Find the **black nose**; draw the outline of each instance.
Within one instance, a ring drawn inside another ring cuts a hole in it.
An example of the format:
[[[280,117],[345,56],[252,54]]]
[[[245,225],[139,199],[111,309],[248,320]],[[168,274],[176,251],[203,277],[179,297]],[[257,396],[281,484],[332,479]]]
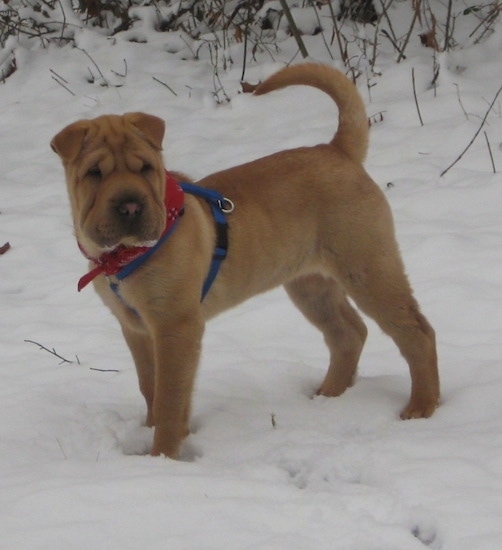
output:
[[[122,202],[117,206],[117,210],[121,217],[128,220],[132,220],[137,218],[141,215],[143,208],[142,204],[138,201],[134,200],[127,200]]]

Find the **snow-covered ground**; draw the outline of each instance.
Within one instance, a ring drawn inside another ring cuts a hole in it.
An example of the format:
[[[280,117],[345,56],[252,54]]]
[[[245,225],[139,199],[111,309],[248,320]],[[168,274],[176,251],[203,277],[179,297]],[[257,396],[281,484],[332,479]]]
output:
[[[310,550],[500,550],[502,538],[502,95],[484,125],[498,172],[494,174],[483,132],[464,156],[443,178],[440,174],[470,142],[502,81],[502,25],[497,31],[486,43],[439,55],[440,73],[436,88],[432,88],[432,51],[413,43],[400,65],[382,53],[369,95],[364,76],[359,79],[370,115],[375,115],[367,169],[386,192],[393,209],[402,252],[419,301],[437,332],[443,403],[431,420],[399,421],[398,414],[409,394],[409,373],[391,341],[372,324],[357,384],[338,399],[311,398],[325,371],[327,354],[319,334],[294,309],[281,289],[257,298],[209,323],[194,401],[193,429],[180,462],[146,456],[153,433],[142,425],[144,409],[132,363],[117,325],[90,288],[77,295],[76,281],[87,269],[73,238],[62,168],[48,145],[53,135],[74,119],[141,109],[165,118],[169,125],[165,145],[166,166],[199,176],[285,148],[329,140],[336,126],[336,108],[316,90],[293,88],[261,98],[239,93],[240,62],[218,73],[230,103],[217,104],[214,99],[215,82],[211,63],[164,51],[155,41],[143,44],[118,39],[115,44],[91,31],[75,33],[78,47],[16,47],[17,71],[0,86],[0,246],[8,240],[12,248],[0,258],[0,549],[35,549]],[[246,81],[257,82],[291,59],[297,47],[292,39],[280,43],[280,51],[247,68]],[[313,58],[332,63],[319,36],[304,38]],[[424,126],[420,125],[412,90],[412,68]],[[41,343],[71,361],[65,362],[25,340]]]

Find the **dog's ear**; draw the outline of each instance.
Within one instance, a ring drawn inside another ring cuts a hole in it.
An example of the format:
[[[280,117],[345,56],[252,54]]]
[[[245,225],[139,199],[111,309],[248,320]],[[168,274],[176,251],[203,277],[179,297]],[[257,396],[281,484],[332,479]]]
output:
[[[125,119],[139,130],[148,141],[155,147],[160,150],[162,149],[162,143],[165,132],[165,121],[155,116],[139,112],[134,113],[128,113],[124,115]]]
[[[57,134],[52,140],[50,144],[53,151],[57,153],[64,161],[70,162],[75,159],[82,148],[85,136],[88,130],[88,124],[84,121],[78,121],[66,127]]]

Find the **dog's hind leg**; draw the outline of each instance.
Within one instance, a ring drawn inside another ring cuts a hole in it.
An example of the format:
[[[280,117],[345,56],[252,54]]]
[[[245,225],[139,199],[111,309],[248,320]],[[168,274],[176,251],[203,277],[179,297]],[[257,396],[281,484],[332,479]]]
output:
[[[389,248],[383,251],[374,250],[373,254],[365,259],[361,266],[344,266],[351,271],[346,281],[346,290],[361,310],[376,321],[382,330],[393,339],[409,366],[412,381],[410,401],[401,414],[402,419],[428,417],[432,415],[439,402],[439,380],[434,330],[420,311],[419,306],[414,297],[397,250]]]
[[[354,383],[359,359],[367,334],[367,329],[361,318],[348,301],[344,290],[334,279],[315,274],[298,278],[286,284],[285,288],[293,302],[310,322],[322,332],[330,353],[330,362],[328,371],[324,381],[317,393],[327,396],[338,396]]]

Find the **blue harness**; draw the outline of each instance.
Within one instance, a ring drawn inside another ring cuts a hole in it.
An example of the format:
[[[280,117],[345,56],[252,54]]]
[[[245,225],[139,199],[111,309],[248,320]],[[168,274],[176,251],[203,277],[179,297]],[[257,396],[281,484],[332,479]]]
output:
[[[225,214],[231,213],[234,209],[234,203],[216,191],[204,188],[190,183],[180,182],[179,185],[184,192],[204,199],[209,204],[215,222],[216,232],[216,242],[212,260],[208,274],[202,288],[201,303],[209,291],[219,271],[222,261],[226,258],[228,249],[228,225]],[[131,262],[121,269],[115,276],[119,282],[123,280],[130,275],[150,258],[163,244],[173,232],[179,222],[179,217],[169,230],[161,238],[157,243],[142,255]],[[118,283],[110,283],[110,287],[122,301]]]

